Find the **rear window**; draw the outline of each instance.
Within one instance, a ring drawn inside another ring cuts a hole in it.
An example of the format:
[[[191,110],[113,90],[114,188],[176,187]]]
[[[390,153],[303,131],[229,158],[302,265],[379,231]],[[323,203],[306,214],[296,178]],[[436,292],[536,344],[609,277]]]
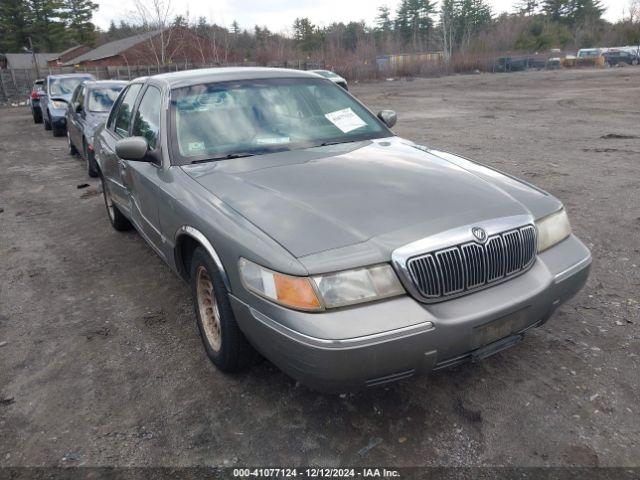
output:
[[[49,81],[49,94],[52,96],[60,96],[71,95],[74,91],[77,86],[82,82],[88,79],[87,77],[62,77],[58,78],[51,78]]]
[[[99,113],[105,113],[109,112],[113,104],[114,103],[123,87],[121,86],[115,86],[111,87],[91,89],[89,93],[88,108],[89,111]]]

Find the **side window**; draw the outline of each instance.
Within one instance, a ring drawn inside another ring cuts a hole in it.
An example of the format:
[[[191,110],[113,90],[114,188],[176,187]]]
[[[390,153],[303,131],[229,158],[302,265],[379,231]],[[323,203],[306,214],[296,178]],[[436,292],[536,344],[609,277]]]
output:
[[[161,97],[161,93],[159,89],[153,86],[149,86],[143,96],[135,116],[133,131],[133,136],[142,136],[147,139],[151,151],[156,148],[159,135],[160,121]]]
[[[133,107],[137,96],[141,88],[142,84],[135,84],[130,86],[121,101],[115,114],[114,129],[116,134],[122,137],[127,137],[131,119]]]
[[[78,93],[76,102],[78,107],[79,106],[84,108],[84,101],[86,89],[86,87],[82,86],[81,85],[78,89]]]
[[[74,91],[71,101],[72,104],[76,104],[78,101],[79,93],[81,89],[81,86],[78,86]]]
[[[108,118],[106,124],[106,128],[113,131],[113,127],[115,122],[116,114],[118,110],[124,96],[128,92],[129,87],[125,87],[117,98],[112,107]]]

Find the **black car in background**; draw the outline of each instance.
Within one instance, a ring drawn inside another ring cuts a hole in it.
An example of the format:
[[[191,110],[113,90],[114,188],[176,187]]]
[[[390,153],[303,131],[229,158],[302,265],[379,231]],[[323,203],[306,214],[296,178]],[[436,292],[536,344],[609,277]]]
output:
[[[70,154],[79,154],[86,160],[88,176],[97,178],[99,171],[95,159],[93,145],[95,131],[106,119],[114,102],[127,82],[121,81],[106,80],[104,81],[85,81],[79,84],[74,91],[67,108],[66,116],[67,134]]]
[[[605,66],[615,66],[624,64],[631,65],[638,65],[639,61],[638,55],[629,52],[624,50],[610,50],[602,54],[603,59],[604,57]]]
[[[45,83],[45,93],[41,97],[40,104],[43,116],[44,126],[45,130],[52,130],[53,136],[61,136],[65,134],[66,130],[66,116],[67,106],[75,89],[82,81],[96,79],[90,74],[85,73],[81,74],[65,74],[51,75],[47,76]]]
[[[30,94],[29,102],[34,123],[42,123],[42,112],[40,104],[41,96],[44,95],[44,79],[38,79],[34,81]]]

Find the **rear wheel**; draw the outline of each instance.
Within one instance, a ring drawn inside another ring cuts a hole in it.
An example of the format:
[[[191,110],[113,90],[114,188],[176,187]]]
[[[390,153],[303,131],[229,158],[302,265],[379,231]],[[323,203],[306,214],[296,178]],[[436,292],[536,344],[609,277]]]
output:
[[[42,114],[40,110],[33,109],[32,112],[34,123],[38,124],[41,123],[42,123],[43,119],[42,118]]]
[[[99,176],[99,168],[95,158],[95,154],[93,150],[88,148],[85,140],[83,140],[83,147],[84,157],[86,161],[87,168],[87,172],[88,176],[94,178]]]
[[[191,259],[190,280],[198,328],[207,354],[216,367],[225,372],[232,372],[240,370],[251,364],[257,358],[257,354],[248,342],[241,331],[235,319],[226,288],[220,273],[211,258],[202,247],[196,247]]]
[[[69,150],[69,154],[72,155],[77,155],[78,153],[78,151],[74,145],[70,137],[69,131],[67,129],[67,137]]]
[[[105,180],[101,178],[102,187],[104,200],[109,220],[114,229],[118,231],[125,231],[130,230],[132,226],[128,219],[124,216],[113,202]]]

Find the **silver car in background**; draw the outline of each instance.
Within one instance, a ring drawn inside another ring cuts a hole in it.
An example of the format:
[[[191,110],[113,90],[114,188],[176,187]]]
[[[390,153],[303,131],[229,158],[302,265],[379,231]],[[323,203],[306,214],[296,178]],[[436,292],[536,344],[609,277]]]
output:
[[[467,159],[396,137],[390,130],[397,118],[389,109],[375,115],[343,89],[315,74],[281,69],[219,68],[166,74],[132,81],[119,96],[105,125],[97,132],[95,146],[109,220],[118,231],[133,227],[177,274],[191,285],[197,322],[208,357],[223,371],[234,371],[253,362],[256,350],[298,381],[320,390],[337,392],[380,385],[493,354],[519,342],[527,331],[544,324],[559,306],[581,289],[588,277],[591,253],[572,232],[562,202],[538,188]]]
[[[105,121],[114,102],[120,92],[128,82],[113,80],[102,80],[100,81],[85,81],[77,86],[68,104],[66,116],[68,146],[70,155],[79,155],[86,161],[87,174],[91,177],[97,177],[99,173],[94,153],[94,134],[98,127]]]

